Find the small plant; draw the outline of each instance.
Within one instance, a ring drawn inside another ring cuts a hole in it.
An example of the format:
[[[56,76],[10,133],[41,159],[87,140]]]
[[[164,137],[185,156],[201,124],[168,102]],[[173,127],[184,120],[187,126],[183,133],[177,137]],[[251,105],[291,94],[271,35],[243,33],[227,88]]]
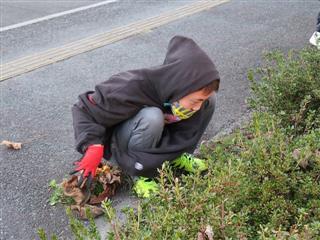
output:
[[[97,196],[103,192],[104,191],[103,184],[99,182],[96,182],[94,186],[94,188],[92,192],[93,194]]]
[[[101,205],[104,210],[105,214],[105,218],[107,223],[111,224],[112,230],[112,232],[109,232],[108,235],[108,239],[114,239],[119,240],[121,239],[120,234],[120,224],[117,218],[115,209],[112,207],[112,203],[111,200],[107,199],[107,200],[102,201]]]
[[[69,219],[71,229],[74,235],[77,240],[84,240],[88,239],[93,240],[100,240],[101,238],[100,233],[99,233],[89,208],[86,208],[86,214],[88,217],[89,221],[89,225],[90,226],[86,227],[83,222],[79,220],[74,217],[70,208],[69,206],[66,210],[66,213]]]
[[[52,206],[56,205],[58,203],[67,204],[65,205],[70,205],[74,204],[74,200],[70,197],[64,196],[62,187],[58,184],[57,183],[54,179],[49,182],[49,187],[50,187],[52,191],[51,195],[49,199],[49,204]]]
[[[44,230],[45,229],[39,228],[38,231],[38,235],[40,239],[41,240],[48,240],[47,236]],[[51,237],[51,240],[58,240],[57,236],[53,234]]]
[[[63,195],[63,191],[61,187],[56,183],[56,180],[51,180],[49,184],[50,189],[51,187],[52,193],[49,199],[49,204],[53,206],[53,205],[57,205],[56,204],[61,202],[61,199]]]

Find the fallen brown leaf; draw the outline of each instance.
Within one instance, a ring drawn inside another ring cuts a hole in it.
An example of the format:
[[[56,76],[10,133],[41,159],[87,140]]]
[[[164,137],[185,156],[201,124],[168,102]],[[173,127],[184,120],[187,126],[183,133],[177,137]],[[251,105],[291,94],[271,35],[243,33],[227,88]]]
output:
[[[98,175],[104,174],[108,172],[110,172],[110,167],[106,165],[102,166],[101,168],[99,167],[97,168],[96,173]]]
[[[103,214],[102,208],[94,205],[101,204],[102,201],[113,196],[117,188],[121,183],[121,171],[117,168],[111,166],[107,164],[100,164],[96,172],[97,173],[89,190],[84,186],[87,184],[82,184],[82,186],[78,187],[78,176],[73,176],[68,180],[64,180],[61,184],[63,191],[64,195],[71,197],[75,200],[76,204],[71,206],[72,211],[77,218],[81,219],[86,219],[87,217],[85,214],[85,207],[90,207],[93,217],[96,217]],[[98,196],[90,193],[94,192],[94,188],[96,183],[102,184],[103,190]]]
[[[207,225],[205,230],[202,229],[202,231],[201,229],[199,233],[198,231],[197,240],[213,240],[213,234],[214,236],[212,228],[210,225]]]
[[[18,143],[4,140],[0,143],[0,145],[4,145],[8,148],[17,150],[21,149],[22,145],[22,143]]]
[[[210,225],[207,225],[205,232],[206,236],[207,234],[208,240],[213,240],[213,234],[214,236],[212,228]]]
[[[198,240],[206,240],[205,236],[204,236],[203,232],[198,232],[197,239]]]
[[[63,192],[65,196],[72,197],[75,201],[77,205],[80,205],[85,203],[87,201],[84,201],[88,198],[86,195],[85,191],[77,187],[78,181],[78,177],[76,176],[72,176],[71,179],[68,180],[64,180],[61,185],[63,189]]]
[[[299,160],[300,155],[300,151],[301,153],[300,149],[295,149],[292,154],[293,158],[297,160],[298,158]]]

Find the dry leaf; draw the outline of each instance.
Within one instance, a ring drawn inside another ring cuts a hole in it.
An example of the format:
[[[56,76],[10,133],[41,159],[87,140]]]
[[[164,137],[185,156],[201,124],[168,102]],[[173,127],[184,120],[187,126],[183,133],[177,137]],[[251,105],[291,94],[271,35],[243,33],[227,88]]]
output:
[[[210,225],[207,225],[205,230],[200,230],[200,232],[198,232],[197,239],[198,240],[213,240],[213,234],[214,236],[212,228]]]
[[[100,167],[97,168],[96,173],[98,175],[104,174],[108,172],[110,172],[110,167],[106,165],[100,168]]]
[[[68,181],[66,180],[63,181],[61,185],[65,196],[72,197],[75,201],[77,205],[80,205],[86,202],[87,198],[85,191],[77,187],[78,181],[78,180],[77,176],[72,176]]]
[[[101,183],[102,183],[104,191],[97,196],[92,196],[90,199],[89,204],[98,204],[100,203],[107,198],[109,198],[115,194],[115,191],[118,186],[121,182],[121,171],[117,169],[114,170],[109,168],[109,170],[104,172],[97,177],[97,181]]]
[[[299,166],[304,169],[308,169],[307,168],[310,164],[309,159],[307,158],[302,159],[299,163]]]
[[[212,228],[210,225],[207,225],[205,232],[205,233],[207,236],[208,240],[213,240],[213,234],[214,236]]]
[[[305,169],[311,164],[310,159],[310,158],[312,155],[312,153],[308,152],[303,155],[301,153],[301,149],[295,149],[292,154],[292,155],[295,160],[299,160],[299,159],[301,160],[298,163],[298,164],[301,168]],[[299,158],[303,158],[301,159]]]
[[[204,234],[202,232],[198,232],[197,240],[206,240]]]
[[[18,143],[4,140],[4,141],[1,142],[0,145],[4,145],[8,148],[17,150],[21,149],[22,145],[22,143]]]
[[[103,214],[102,208],[92,205],[95,204],[100,204],[104,200],[114,195],[117,188],[121,182],[121,171],[118,169],[108,165],[101,164],[97,169],[96,176],[93,180],[93,184],[91,185],[90,190],[87,190],[85,186],[87,184],[82,184],[82,186],[78,187],[78,176],[73,176],[68,180],[64,180],[61,185],[63,189],[64,195],[71,197],[75,200],[76,204],[71,206],[74,215],[80,219],[87,219],[85,212],[85,207],[89,207],[94,218]],[[96,196],[90,193],[94,190],[94,186],[97,182],[101,183],[103,187],[103,192]]]
[[[295,149],[292,154],[293,158],[297,160],[298,158],[299,160],[300,153],[300,149]]]

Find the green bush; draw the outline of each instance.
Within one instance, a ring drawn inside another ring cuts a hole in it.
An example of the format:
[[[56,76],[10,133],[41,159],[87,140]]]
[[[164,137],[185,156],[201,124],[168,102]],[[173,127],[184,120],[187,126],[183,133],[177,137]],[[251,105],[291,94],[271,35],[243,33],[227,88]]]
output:
[[[243,130],[202,148],[203,157],[210,159],[209,171],[204,175],[181,175],[179,179],[175,177],[173,172],[168,165],[160,173],[161,194],[143,203],[141,213],[130,212],[127,224],[123,230],[125,235],[124,239],[195,239],[198,233],[209,224],[213,229],[215,239],[280,239],[273,236],[301,236],[305,234],[315,237],[320,233],[320,182],[320,129],[314,130],[307,134],[294,139],[289,138],[278,126],[278,122],[267,114],[256,114],[253,119],[252,124]],[[301,165],[305,160],[309,163]]]
[[[310,129],[319,128],[320,126],[320,51],[314,48],[308,48],[298,52],[292,51],[286,56],[280,52],[273,52],[265,55],[266,60],[265,65],[255,71],[250,71],[248,77],[251,82],[251,87],[253,95],[249,100],[249,103],[252,108],[259,111],[267,111],[275,115],[281,120],[282,126],[289,127],[296,134],[302,133]]]

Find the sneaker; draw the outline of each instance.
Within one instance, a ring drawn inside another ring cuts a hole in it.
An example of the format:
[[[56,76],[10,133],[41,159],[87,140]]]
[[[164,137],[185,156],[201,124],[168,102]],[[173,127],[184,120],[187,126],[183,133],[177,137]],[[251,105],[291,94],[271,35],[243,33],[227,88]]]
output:
[[[320,48],[320,32],[314,32],[309,41],[311,44],[318,47],[319,50]]]
[[[137,195],[138,197],[145,198],[150,198],[151,196],[156,194],[159,193],[159,187],[157,183],[153,180],[149,178],[142,177],[138,177],[135,181],[134,183],[133,190]]]
[[[188,172],[194,173],[198,171],[202,172],[203,171],[207,170],[208,168],[206,161],[202,159],[196,158],[191,154],[185,153],[178,158],[174,160],[173,161],[172,163],[173,167],[176,167],[184,170]]]

